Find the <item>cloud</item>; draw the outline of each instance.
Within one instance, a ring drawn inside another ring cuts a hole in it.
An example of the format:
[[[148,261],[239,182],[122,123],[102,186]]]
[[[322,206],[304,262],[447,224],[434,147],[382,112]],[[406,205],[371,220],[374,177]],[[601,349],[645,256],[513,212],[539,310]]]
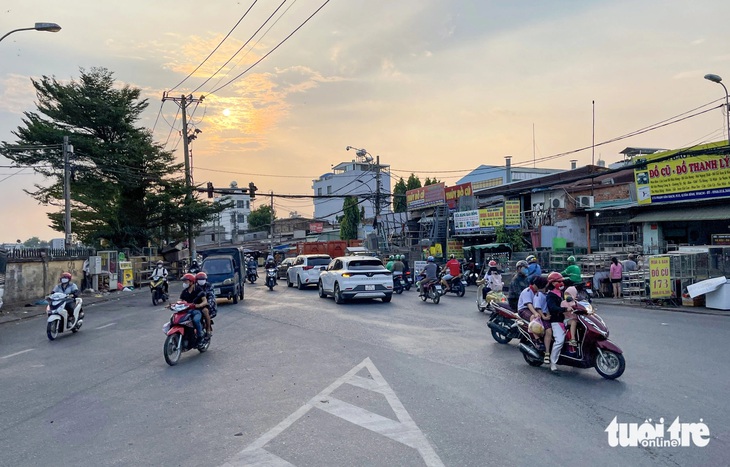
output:
[[[12,113],[19,114],[29,109],[29,104],[35,101],[35,90],[31,82],[31,77],[14,74],[9,74],[0,82],[2,83],[0,97],[0,110]]]

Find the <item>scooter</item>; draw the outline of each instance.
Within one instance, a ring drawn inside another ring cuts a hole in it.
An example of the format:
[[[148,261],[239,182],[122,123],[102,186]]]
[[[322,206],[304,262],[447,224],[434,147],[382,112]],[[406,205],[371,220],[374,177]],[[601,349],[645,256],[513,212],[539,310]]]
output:
[[[405,288],[404,282],[403,275],[399,274],[394,274],[393,277],[393,292],[397,294],[402,294]]]
[[[449,287],[445,289],[442,288],[441,294],[444,295],[447,293],[453,293],[462,298],[465,294],[467,284],[461,274],[455,277],[454,277],[447,281],[446,281],[449,285]],[[439,279],[444,276],[440,275]]]
[[[273,289],[276,284],[277,269],[275,268],[268,268],[266,271],[266,286],[270,289],[268,290],[273,290]]]
[[[160,303],[169,299],[169,296],[164,290],[165,277],[153,277],[150,283],[150,288],[152,296],[153,307]]]
[[[56,339],[59,333],[66,331],[70,331],[74,333],[78,332],[83,323],[84,313],[82,307],[83,300],[79,297],[74,300],[73,296],[60,292],[56,292],[46,297],[48,304],[46,311],[48,316],[47,323],[47,338],[52,341]],[[66,309],[66,303],[71,301],[75,303],[74,312],[75,321],[69,322],[68,313]]]
[[[404,272],[403,279],[403,286],[406,291],[409,291],[413,283],[413,278],[411,275],[411,271],[409,270]]]
[[[169,306],[173,313],[170,319],[163,327],[163,332],[167,335],[163,349],[164,358],[168,365],[173,366],[177,364],[182,353],[196,348],[201,354],[210,348],[210,336],[204,335],[204,339],[200,345],[196,346],[197,338],[197,333],[192,319],[193,315],[192,312],[195,308],[195,304],[182,301],[179,301]],[[203,331],[205,334],[205,318],[203,315],[202,324]],[[211,318],[211,330],[214,323]]]
[[[574,306],[574,314],[578,322],[576,335],[577,347],[566,344],[570,338],[569,331],[566,336],[557,364],[579,368],[594,368],[604,379],[615,379],[621,376],[625,370],[625,360],[622,350],[608,338],[609,331],[605,323],[599,315],[595,313],[591,304],[586,301],[578,301]],[[545,348],[542,337],[529,332],[528,323],[524,320],[520,320],[518,328],[521,335],[521,342],[519,346],[525,360],[530,366],[538,367],[542,365]]]
[[[491,331],[491,334],[495,341],[501,344],[507,344],[512,340],[520,337],[519,325],[523,320],[516,311],[513,310],[506,301],[502,302],[492,301],[492,312],[487,324]]]
[[[437,281],[426,283],[425,287],[421,286],[420,282],[417,282],[417,286],[420,290],[419,296],[424,302],[430,298],[434,304],[438,304],[440,300],[441,295],[443,295],[442,290],[442,285]]]
[[[487,293],[486,298],[483,298],[483,290],[487,282],[481,279],[477,283],[477,298],[476,303],[479,312],[492,311],[493,307],[492,302],[500,302],[507,305],[507,297],[501,291],[491,290]]]
[[[254,268],[249,267],[248,269],[247,267],[247,280],[252,284],[255,282],[258,277],[256,269]]]

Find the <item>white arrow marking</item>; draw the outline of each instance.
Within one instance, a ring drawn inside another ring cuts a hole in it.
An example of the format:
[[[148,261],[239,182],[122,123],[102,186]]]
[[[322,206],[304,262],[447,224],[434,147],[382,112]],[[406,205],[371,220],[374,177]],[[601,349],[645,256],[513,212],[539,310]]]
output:
[[[7,355],[1,358],[5,359],[22,354],[28,352],[35,350],[36,349],[27,349],[11,354]]]
[[[424,435],[412,419],[392,389],[368,357],[359,364],[314,397],[308,402],[273,428],[236,455],[223,467],[249,466],[294,467],[291,463],[265,450],[264,446],[315,407],[340,418],[417,450],[427,465],[433,467],[440,467],[444,465]],[[383,394],[396,415],[398,422],[384,417],[330,396],[333,391],[345,383],[378,393]],[[367,368],[373,379],[361,377],[356,375],[362,368]]]

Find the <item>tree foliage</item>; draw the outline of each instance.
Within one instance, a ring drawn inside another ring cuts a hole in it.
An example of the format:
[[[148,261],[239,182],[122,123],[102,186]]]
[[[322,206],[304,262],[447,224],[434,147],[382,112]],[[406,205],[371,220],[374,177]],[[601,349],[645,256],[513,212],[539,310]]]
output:
[[[343,240],[357,239],[358,233],[358,226],[360,222],[360,213],[358,207],[358,201],[356,196],[348,196],[344,199],[343,206],[343,216],[340,225],[340,238]]]
[[[65,135],[74,149],[70,157],[72,178],[71,185],[72,229],[84,243],[98,246],[103,238],[116,247],[143,247],[160,240],[177,241],[186,237],[186,224],[200,225],[228,206],[223,203],[207,203],[188,193],[184,181],[182,164],[176,162],[173,154],[154,142],[150,131],[135,125],[148,104],[146,99],[140,99],[141,89],[116,84],[112,72],[104,68],[93,68],[88,72],[81,68],[78,81],[60,82],[53,77],[43,76],[40,80],[31,79],[37,95],[37,112],[24,112],[23,125],[12,133],[18,138],[14,144],[3,142],[0,152],[19,165],[32,166],[34,171],[46,177],[51,182],[47,185],[35,184],[35,190],[25,191],[43,205],[59,207],[56,211],[48,214],[53,230],[64,232],[63,158],[61,144]]]
[[[274,218],[272,210],[270,206],[265,204],[263,204],[251,212],[248,219],[248,227],[249,231],[268,230],[273,222]]]
[[[405,181],[401,177],[394,187],[393,192],[393,211],[397,213],[400,212],[406,212],[407,208],[406,197],[406,192],[408,189]]]
[[[412,173],[411,173],[406,183],[407,190],[411,190],[413,189],[422,187],[422,185],[419,177]]]
[[[432,185],[440,183],[442,183],[434,177],[435,178],[431,179],[427,177],[424,182],[424,186]]]
[[[519,252],[524,250],[526,246],[522,231],[521,229],[508,229],[503,226],[499,226],[495,229],[496,241],[498,243],[506,243],[511,245],[513,252]]]

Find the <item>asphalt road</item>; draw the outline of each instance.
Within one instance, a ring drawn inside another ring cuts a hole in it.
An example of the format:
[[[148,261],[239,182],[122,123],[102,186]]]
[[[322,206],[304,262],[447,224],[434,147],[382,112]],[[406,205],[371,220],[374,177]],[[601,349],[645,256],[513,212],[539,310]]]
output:
[[[164,336],[161,330],[170,313],[163,307],[153,307],[145,294],[88,308],[82,331],[48,342],[43,318],[0,325],[0,378],[3,400],[0,406],[0,465],[203,465],[390,466],[445,465],[451,466],[520,465],[729,465],[730,455],[729,369],[726,347],[730,318],[605,305],[598,308],[615,342],[625,351],[627,370],[618,381],[603,380],[594,370],[563,369],[560,376],[526,365],[515,343],[500,345],[493,341],[486,326],[487,316],[476,311],[473,286],[464,298],[445,296],[439,305],[421,302],[412,289],[387,304],[375,300],[337,305],[330,299],[320,299],[315,289],[300,291],[281,283],[271,292],[260,283],[246,286],[246,299],[237,305],[221,302],[213,342],[208,353],[187,352],[176,367],[169,367],[161,356]],[[619,422],[641,423],[648,419],[697,423],[701,419],[711,431],[707,447],[609,447],[606,428],[616,416]]]

